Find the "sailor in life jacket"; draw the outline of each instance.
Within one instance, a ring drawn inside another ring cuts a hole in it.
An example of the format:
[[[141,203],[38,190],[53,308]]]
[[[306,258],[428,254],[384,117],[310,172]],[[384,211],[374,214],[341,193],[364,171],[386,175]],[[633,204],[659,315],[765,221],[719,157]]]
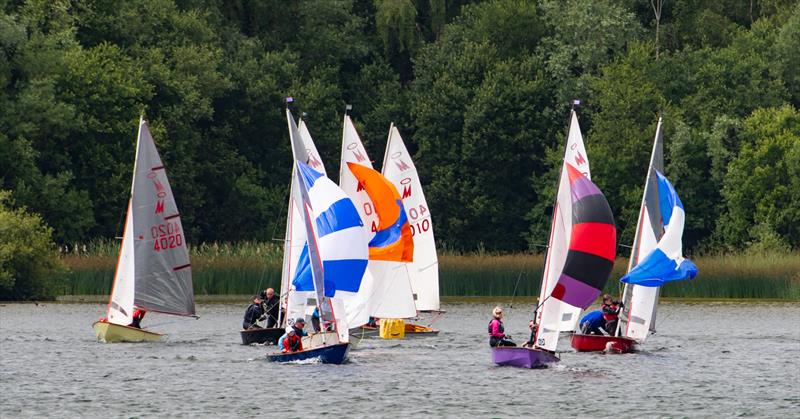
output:
[[[502,307],[495,307],[493,311],[493,318],[488,325],[489,343],[491,347],[502,346],[516,346],[516,344],[510,340],[511,336],[504,334],[504,327],[502,322],[503,312]]]
[[[285,353],[290,352],[297,352],[303,350],[302,345],[301,337],[297,335],[296,330],[291,326],[286,327],[286,333],[279,339],[281,343],[281,352]]]
[[[603,303],[601,308],[605,322],[605,330],[613,337],[616,333],[620,310],[624,306],[621,302],[613,301],[612,297],[608,294],[605,294],[603,298]]]

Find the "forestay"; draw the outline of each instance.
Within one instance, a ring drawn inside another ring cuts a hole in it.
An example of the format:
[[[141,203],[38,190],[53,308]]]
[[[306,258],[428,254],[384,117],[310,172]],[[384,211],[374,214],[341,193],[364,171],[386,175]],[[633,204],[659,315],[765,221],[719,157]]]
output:
[[[572,232],[572,200],[567,169],[567,164],[571,165],[580,173],[590,179],[590,171],[589,164],[576,114],[574,109],[571,114],[563,164],[560,173],[559,183],[553,211],[553,216],[546,260],[539,300],[542,305],[537,313],[537,322],[539,326],[536,337],[537,346],[551,351],[556,349],[558,339],[560,331],[572,331],[577,324],[581,309],[554,298],[547,298],[552,292],[563,272],[569,249],[569,242]]]
[[[190,262],[178,209],[163,165],[146,122],[140,119],[131,195],[129,203],[120,255],[115,276],[115,282],[109,305],[108,320],[114,324],[130,324],[133,307],[156,312],[189,316],[195,314]]]
[[[413,261],[408,264],[408,269],[417,311],[435,311],[440,309],[438,259],[435,244],[431,214],[424,195],[418,173],[412,160],[396,127],[392,123],[390,130],[381,172],[396,188],[400,193],[407,216],[410,223],[414,246]]]
[[[408,318],[416,315],[416,309],[413,298],[408,271],[405,263],[381,260],[370,260],[359,295],[355,298],[345,302],[348,314],[348,323],[354,327],[367,323],[370,316],[382,318]],[[372,241],[379,229],[380,222],[374,204],[365,190],[348,166],[349,163],[372,169],[372,164],[349,116],[345,115],[344,120],[342,149],[339,185],[353,201],[364,223],[364,234]]]

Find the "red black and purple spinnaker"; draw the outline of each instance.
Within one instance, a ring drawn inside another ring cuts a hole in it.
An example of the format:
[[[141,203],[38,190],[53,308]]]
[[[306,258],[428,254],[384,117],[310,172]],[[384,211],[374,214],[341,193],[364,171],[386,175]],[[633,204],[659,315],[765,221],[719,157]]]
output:
[[[611,209],[606,199],[597,186],[571,165],[566,163],[569,178],[572,204],[572,229],[566,261],[561,275],[551,294],[553,297],[576,307],[586,308],[593,303],[601,293],[612,270],[616,253],[616,229]]]

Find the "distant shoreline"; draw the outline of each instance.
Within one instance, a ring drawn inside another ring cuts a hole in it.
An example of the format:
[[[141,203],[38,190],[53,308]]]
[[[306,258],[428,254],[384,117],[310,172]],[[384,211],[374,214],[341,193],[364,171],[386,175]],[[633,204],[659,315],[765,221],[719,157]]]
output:
[[[531,305],[537,298],[529,296],[479,296],[446,296],[441,298],[442,304],[454,304],[477,303],[509,305],[511,302],[515,305]],[[666,304],[675,303],[724,303],[729,304],[752,303],[797,303],[800,299],[750,298],[727,298],[711,297],[707,298],[687,297],[660,298],[660,303]],[[52,300],[20,301],[0,301],[0,304],[27,304],[48,303],[71,304],[108,304],[108,295],[61,295]],[[250,295],[196,295],[195,302],[202,304],[249,304]]]

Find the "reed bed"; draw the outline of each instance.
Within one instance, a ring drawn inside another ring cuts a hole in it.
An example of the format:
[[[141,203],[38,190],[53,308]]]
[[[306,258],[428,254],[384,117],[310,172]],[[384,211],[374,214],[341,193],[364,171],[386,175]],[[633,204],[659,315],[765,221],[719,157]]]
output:
[[[670,283],[662,287],[662,296],[668,298],[753,299],[800,300],[800,252],[700,256],[692,258],[701,272],[695,280]],[[544,261],[543,254],[493,254],[486,252],[463,254],[447,252],[440,255],[440,290],[442,296],[478,297],[483,296],[516,296],[520,298],[538,296]],[[282,259],[282,246],[271,243],[244,242],[235,244],[203,244],[191,247],[195,295],[248,295],[268,287],[279,288]],[[64,295],[108,295],[111,289],[119,244],[102,242],[89,245],[79,251],[61,255],[64,262],[72,269],[65,280]],[[621,293],[619,279],[627,268],[628,260],[619,257],[605,291],[615,296]]]

